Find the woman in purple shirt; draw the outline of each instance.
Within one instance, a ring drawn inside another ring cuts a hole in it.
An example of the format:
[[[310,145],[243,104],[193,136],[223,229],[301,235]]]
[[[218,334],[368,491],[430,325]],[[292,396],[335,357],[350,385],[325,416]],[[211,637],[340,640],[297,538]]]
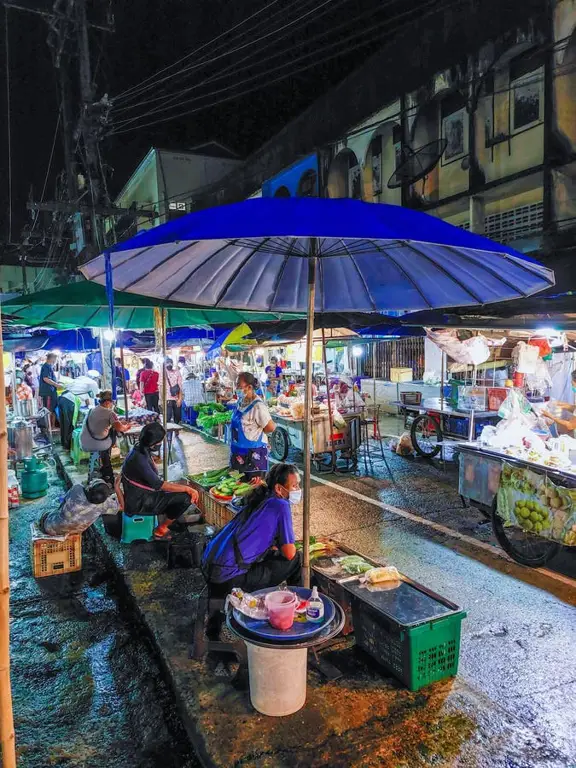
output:
[[[208,545],[203,555],[202,564],[203,571],[210,583],[218,585],[220,592],[228,591],[233,587],[240,587],[249,592],[278,585],[284,581],[291,585],[301,585],[301,562],[300,553],[296,551],[292,520],[291,505],[300,503],[301,495],[298,469],[292,464],[275,464],[267,474],[265,482],[255,488],[248,496],[243,510],[220,531]]]

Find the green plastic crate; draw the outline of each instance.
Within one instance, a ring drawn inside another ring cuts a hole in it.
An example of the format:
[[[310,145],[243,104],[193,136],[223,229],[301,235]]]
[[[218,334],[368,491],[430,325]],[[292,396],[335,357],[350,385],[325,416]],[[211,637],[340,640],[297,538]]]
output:
[[[376,612],[364,603],[354,599],[352,608],[356,644],[388,670],[411,690],[415,691],[431,683],[456,675],[458,670],[461,629],[462,620],[466,617],[466,612],[462,610],[444,617],[432,619],[419,625],[404,628],[387,621],[386,616]]]

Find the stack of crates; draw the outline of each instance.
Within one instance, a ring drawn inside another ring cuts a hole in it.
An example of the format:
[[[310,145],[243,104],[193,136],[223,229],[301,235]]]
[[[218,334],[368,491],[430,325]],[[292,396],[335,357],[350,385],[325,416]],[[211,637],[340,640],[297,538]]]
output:
[[[38,578],[69,573],[81,570],[82,564],[82,534],[71,534],[64,538],[51,537],[41,531],[35,523],[31,523],[31,557],[33,577]]]

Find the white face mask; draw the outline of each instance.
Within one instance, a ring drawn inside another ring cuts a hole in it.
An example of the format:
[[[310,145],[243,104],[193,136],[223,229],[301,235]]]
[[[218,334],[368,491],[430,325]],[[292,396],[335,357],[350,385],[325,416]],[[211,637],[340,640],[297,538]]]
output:
[[[296,505],[300,503],[302,499],[302,491],[303,490],[299,489],[297,490],[293,490],[289,492],[289,501],[291,505]]]

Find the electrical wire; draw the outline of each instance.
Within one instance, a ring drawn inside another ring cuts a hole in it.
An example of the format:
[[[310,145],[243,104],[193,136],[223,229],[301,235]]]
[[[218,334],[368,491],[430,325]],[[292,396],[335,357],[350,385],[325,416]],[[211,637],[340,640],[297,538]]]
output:
[[[257,48],[252,47],[248,55],[229,65],[219,72],[205,79],[202,83],[184,88],[174,93],[167,93],[126,106],[115,108],[117,114],[129,111],[143,105],[164,100],[172,101],[188,92],[205,84],[221,78],[231,70],[238,72],[237,65],[252,58],[261,56],[262,51],[272,46],[276,46],[279,40],[281,40],[297,31],[295,27]],[[282,55],[291,54],[292,51],[320,37],[328,36],[342,26],[348,26],[350,22],[348,21],[343,25],[333,28],[312,38],[308,38],[297,44],[274,54],[270,59]],[[317,14],[314,20],[316,22],[325,15],[349,0],[332,0],[335,5]],[[373,15],[383,8],[371,9],[368,14]],[[351,21],[367,16],[365,12]],[[386,6],[401,0],[389,0]],[[265,63],[267,59],[261,59],[258,64]],[[277,31],[286,30],[285,25]],[[305,0],[306,5],[310,0]]]
[[[390,0],[375,9],[370,9],[355,17],[325,31],[304,39],[298,43],[276,52],[265,58],[261,57],[262,50],[276,45],[282,39],[292,34],[294,30],[285,33],[257,49],[252,49],[247,55],[199,83],[184,88],[172,95],[165,94],[116,110],[116,114],[134,109],[138,106],[163,100],[163,106],[139,116],[143,117],[152,114],[167,106],[185,94],[214,82],[227,78],[232,70],[235,75],[253,69],[255,65],[260,67],[279,57],[291,56],[298,49],[335,34],[341,29],[349,28],[351,24],[367,17],[373,16],[401,0]],[[323,11],[315,17],[315,21],[335,9],[331,7]],[[257,61],[244,67],[239,67],[238,65],[257,56]],[[335,8],[348,0],[339,0],[334,6]],[[370,31],[375,27],[371,27],[361,32]],[[389,19],[382,23],[390,23]],[[401,17],[395,17],[393,21]]]
[[[8,165],[8,242],[12,242],[12,153],[11,130],[11,116],[10,71],[9,35],[8,16],[8,5],[5,5],[5,55],[6,77],[6,92],[7,114],[7,141]]]
[[[254,18],[278,3],[280,0],[271,0],[271,2],[232,27],[203,44],[198,48],[185,55],[176,61],[160,70],[156,73],[146,78],[137,85],[125,90],[116,96],[115,100],[126,98],[128,95],[140,92],[142,89],[146,90],[161,81],[157,80],[157,76],[172,69],[193,56],[197,56],[200,51],[204,50],[215,43],[241,27]]]
[[[182,104],[193,103],[223,92],[263,77],[263,85],[267,87],[286,78],[298,74],[321,64],[375,42],[381,39],[381,34],[371,37],[366,37],[364,30],[324,47],[323,50],[331,49],[358,38],[363,38],[361,41],[344,49],[340,49],[333,55],[321,58],[305,66],[295,70],[291,69],[295,63],[317,55],[316,51],[304,55],[284,64],[240,81],[230,86],[182,102]],[[135,127],[143,128],[178,118],[183,117],[237,98],[259,89],[262,84],[258,84],[253,87],[198,108],[143,124]],[[135,128],[124,128],[138,119],[132,118],[121,122],[117,126],[122,130],[113,130],[110,135],[119,135]],[[269,74],[287,68],[291,68],[287,73],[271,80],[269,78]],[[437,0],[430,0],[428,6],[437,4]],[[418,21],[422,18],[421,7],[418,11]],[[453,5],[460,4],[464,0],[454,0]],[[376,25],[371,29],[378,29],[383,24]]]

